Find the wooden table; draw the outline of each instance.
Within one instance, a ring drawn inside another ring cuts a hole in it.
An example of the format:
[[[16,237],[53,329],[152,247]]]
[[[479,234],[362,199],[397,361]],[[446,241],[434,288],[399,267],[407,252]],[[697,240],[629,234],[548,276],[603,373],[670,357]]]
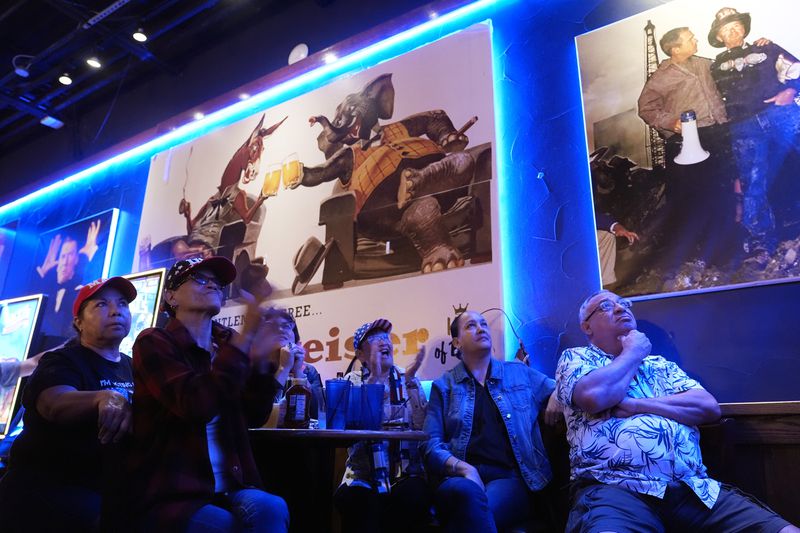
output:
[[[290,530],[298,532],[320,532],[336,530],[338,525],[333,505],[333,495],[341,480],[341,472],[336,469],[337,451],[344,457],[344,449],[359,441],[425,441],[428,437],[425,432],[410,430],[384,430],[378,431],[358,430],[253,428],[249,430],[255,458],[267,491],[282,496],[289,506],[291,518]]]

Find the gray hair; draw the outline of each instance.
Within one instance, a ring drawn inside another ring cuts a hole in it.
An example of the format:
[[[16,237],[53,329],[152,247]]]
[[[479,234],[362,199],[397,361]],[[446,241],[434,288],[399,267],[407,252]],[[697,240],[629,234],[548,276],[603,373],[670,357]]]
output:
[[[591,294],[584,300],[579,309],[578,316],[580,325],[587,319],[587,314],[588,306],[591,300],[597,296],[604,293],[614,294],[610,291],[605,289],[601,289]]]
[[[689,27],[677,27],[679,28],[674,28],[666,32],[662,37],[659,42],[660,47],[665,54],[671,57],[673,48],[682,45],[682,39],[681,35],[684,31],[688,31]]]

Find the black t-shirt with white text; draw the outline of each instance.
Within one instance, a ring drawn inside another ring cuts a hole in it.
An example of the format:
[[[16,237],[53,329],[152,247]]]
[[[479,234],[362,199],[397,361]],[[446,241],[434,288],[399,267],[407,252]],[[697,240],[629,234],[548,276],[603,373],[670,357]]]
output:
[[[73,345],[45,354],[41,359],[35,372],[30,378],[23,395],[23,404],[26,410],[23,418],[24,428],[12,447],[9,464],[11,470],[31,469],[46,475],[91,487],[98,487],[102,461],[101,449],[98,437],[97,412],[83,420],[69,424],[60,424],[46,420],[37,412],[36,405],[39,394],[50,387],[63,385],[73,387],[80,391],[115,390],[131,401],[133,390],[131,359],[123,353],[119,362],[109,361],[92,350],[81,345]]]

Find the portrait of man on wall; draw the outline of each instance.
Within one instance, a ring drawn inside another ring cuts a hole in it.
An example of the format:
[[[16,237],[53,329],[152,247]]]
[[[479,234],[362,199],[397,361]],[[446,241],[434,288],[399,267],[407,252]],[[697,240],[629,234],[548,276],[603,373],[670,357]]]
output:
[[[85,283],[104,276],[108,267],[108,259],[111,252],[110,239],[114,234],[117,221],[117,211],[113,209],[46,232],[39,234],[39,244],[35,260],[35,268],[27,285],[25,294],[42,293],[48,297],[45,306],[42,330],[43,334],[52,337],[66,338],[72,336],[72,304],[79,290]]]

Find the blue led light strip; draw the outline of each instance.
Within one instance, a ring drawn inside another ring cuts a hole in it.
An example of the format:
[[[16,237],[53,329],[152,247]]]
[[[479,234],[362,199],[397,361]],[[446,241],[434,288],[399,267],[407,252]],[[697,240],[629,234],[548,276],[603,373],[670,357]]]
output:
[[[513,300],[510,295],[513,294],[512,271],[514,265],[510,243],[512,238],[511,230],[514,226],[509,219],[513,212],[510,207],[513,191],[510,191],[505,179],[501,179],[505,171],[505,148],[502,142],[502,137],[504,130],[504,103],[506,99],[501,93],[502,85],[498,82],[503,79],[502,58],[498,56],[497,47],[493,41],[492,46],[492,78],[495,115],[495,129],[496,149],[494,153],[497,171],[498,208],[500,241],[501,269],[501,298],[503,303],[501,307],[513,317]],[[504,352],[506,360],[513,360],[518,346],[516,338],[512,335],[504,333]],[[508,326],[504,324],[504,332],[508,331]]]
[[[436,40],[478,21],[480,16],[488,15],[491,8],[515,0],[478,0],[472,3],[431,19],[414,27],[349,54],[335,61],[303,74],[237,103],[207,115],[203,119],[189,123],[181,127],[53,183],[0,207],[0,215],[68,185],[93,176],[115,165],[123,164],[136,158],[147,157],[168,148],[181,144],[219,127],[243,118],[312,88],[333,77],[357,68],[363,69],[372,64],[397,56],[407,51],[397,49],[403,46],[410,50],[431,40]]]
[[[109,276],[111,260],[113,253],[119,219],[119,209],[113,207],[112,214],[112,219],[110,224],[108,240],[106,248],[106,252],[101,275],[102,278],[106,278]]]

